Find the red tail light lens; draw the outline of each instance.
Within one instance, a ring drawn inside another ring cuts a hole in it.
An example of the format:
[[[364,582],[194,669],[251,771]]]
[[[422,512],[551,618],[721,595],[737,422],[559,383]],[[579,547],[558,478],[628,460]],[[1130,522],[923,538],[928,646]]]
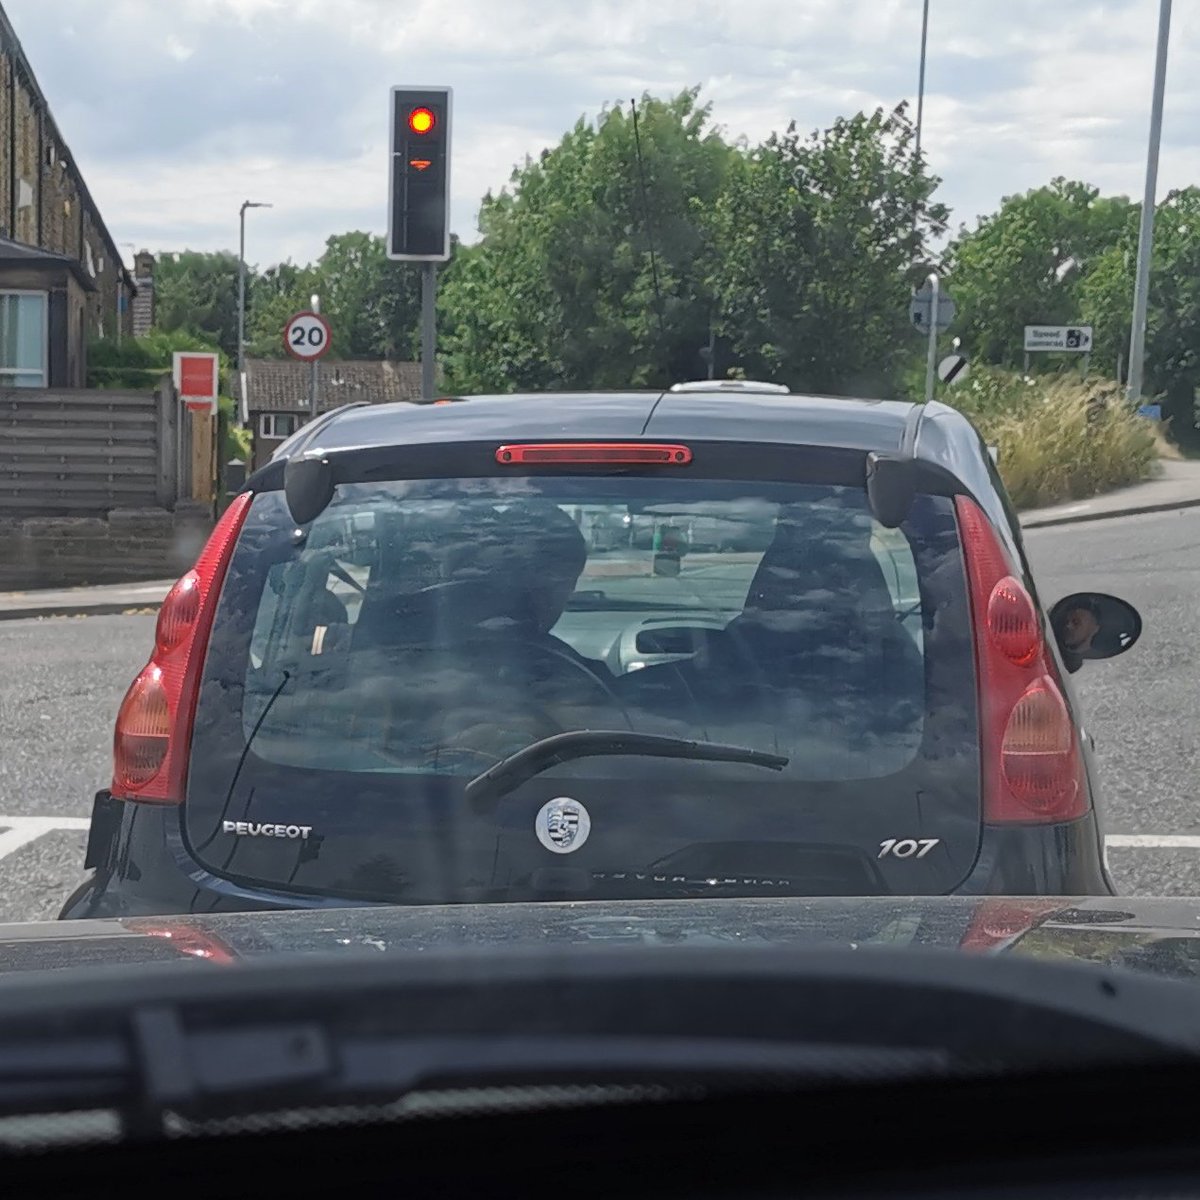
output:
[[[984,819],[991,823],[1052,823],[1076,819],[1087,812],[1088,802],[1076,732],[1032,597],[1017,578],[1005,548],[984,513],[971,499],[959,496],[956,503],[967,566],[975,636],[983,774]]]
[[[1009,576],[1000,580],[992,590],[988,603],[987,626],[994,645],[1011,661],[1020,666],[1029,666],[1039,653],[1041,642],[1041,629],[1032,599],[1018,580]]]
[[[166,690],[163,685],[161,670],[152,663],[139,674],[129,688],[119,710],[114,738],[114,792],[143,787],[153,779],[165,761],[168,749],[171,723]]]
[[[1012,795],[1034,813],[1056,814],[1073,806],[1080,784],[1074,769],[1074,733],[1067,708],[1060,691],[1050,678],[1042,677],[1025,691],[1011,712],[1001,742],[1001,763],[1005,780]]]
[[[234,545],[253,497],[244,493],[235,498],[216,525],[195,566],[174,585],[160,609],[152,658],[132,684],[119,710],[114,736],[114,765],[111,794],[122,799],[171,804],[182,802],[199,677],[216,603]]]
[[[200,581],[196,571],[192,570],[179,579],[165,597],[157,621],[155,640],[157,650],[164,654],[174,650],[191,631],[199,614],[201,596]]]
[[[640,443],[552,443],[544,444],[503,445],[496,451],[496,461],[502,465],[538,465],[555,464],[594,465],[661,465],[684,466],[692,462],[692,450],[685,445]]]

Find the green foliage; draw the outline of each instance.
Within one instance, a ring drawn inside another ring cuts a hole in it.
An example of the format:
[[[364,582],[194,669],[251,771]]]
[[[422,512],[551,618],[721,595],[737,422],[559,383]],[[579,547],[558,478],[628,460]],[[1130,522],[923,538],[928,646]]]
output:
[[[237,335],[238,259],[234,254],[186,251],[160,255],[155,270],[156,329],[166,332],[183,332],[192,334],[218,347],[231,358],[236,355]]]
[[[1015,373],[985,368],[974,371],[964,384],[955,389],[950,401],[973,421],[988,444],[999,447],[998,469],[1017,508],[1037,507],[1090,496],[1150,477],[1156,468],[1158,453],[1152,424],[1136,414],[1124,401],[1120,386],[1108,380],[1067,375],[1033,377],[1030,381]]]
[[[311,296],[320,289],[315,268],[284,262],[256,276],[249,300],[246,327],[247,356],[254,358],[281,358],[286,356],[283,340],[286,322],[297,312],[311,308]]]
[[[1028,324],[1066,324],[1082,319],[1082,291],[1088,279],[1104,263],[1106,252],[1124,236],[1136,211],[1125,197],[1104,198],[1089,184],[1057,178],[1048,185],[1004,199],[998,212],[980,219],[975,231],[963,230],[947,251],[946,264],[959,312],[955,327],[966,349],[976,360],[1015,367],[1023,358],[1022,328]]]
[[[154,389],[162,377],[171,373],[174,351],[213,351],[219,348],[203,336],[183,330],[165,331],[156,329],[143,338],[123,338],[119,343],[114,339],[95,340],[91,343],[88,352],[88,387],[123,389]],[[227,365],[223,356],[222,367]]]
[[[752,377],[775,379],[804,391],[876,395],[893,390],[905,365],[920,351],[907,322],[909,266],[926,254],[926,239],[944,232],[949,212],[931,199],[938,183],[916,159],[912,128],[902,107],[837,120],[831,128],[800,137],[794,124],[742,158],[717,204],[714,224],[717,253],[711,277],[722,332],[734,361]]]
[[[581,119],[556,147],[515,171],[508,188],[484,200],[480,218],[482,241],[462,253],[445,280],[440,303],[446,366],[453,388],[463,391],[509,391],[519,388],[606,388],[659,385],[702,374],[713,301],[705,280],[711,275],[711,214],[737,153],[710,127],[708,107],[699,105],[695,88],[666,101],[644,96],[638,104],[637,138],[629,109],[620,105],[604,109],[594,123]]]
[[[1194,405],[1200,382],[1200,188],[1190,187],[1171,193],[1158,207],[1155,222],[1147,324],[1144,395],[1161,394],[1176,437],[1193,449],[1200,441]],[[1128,353],[1136,261],[1137,221],[1131,218],[1120,241],[1109,250],[1083,288],[1083,314],[1095,326],[1096,352],[1106,363]]]
[[[223,470],[225,464],[234,459],[245,463],[249,463],[253,444],[253,431],[237,423],[236,401],[230,396],[222,395],[218,401],[218,425],[220,441],[220,462]]]

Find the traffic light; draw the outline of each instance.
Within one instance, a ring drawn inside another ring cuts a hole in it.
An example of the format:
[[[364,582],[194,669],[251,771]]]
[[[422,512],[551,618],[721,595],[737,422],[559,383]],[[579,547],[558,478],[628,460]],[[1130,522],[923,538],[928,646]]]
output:
[[[391,92],[391,170],[389,211],[388,258],[405,261],[446,261],[450,258],[449,215],[449,176],[452,89],[394,87]]]

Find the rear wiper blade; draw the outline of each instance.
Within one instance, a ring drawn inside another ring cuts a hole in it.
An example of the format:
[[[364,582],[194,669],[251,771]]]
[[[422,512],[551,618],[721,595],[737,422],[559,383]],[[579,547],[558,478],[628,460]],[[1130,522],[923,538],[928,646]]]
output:
[[[584,757],[629,755],[749,764],[777,771],[784,769],[790,760],[786,757],[745,747],[625,731],[577,730],[558,734],[539,740],[506,757],[471,780],[466,786],[465,794],[468,801],[497,800],[550,767]]]

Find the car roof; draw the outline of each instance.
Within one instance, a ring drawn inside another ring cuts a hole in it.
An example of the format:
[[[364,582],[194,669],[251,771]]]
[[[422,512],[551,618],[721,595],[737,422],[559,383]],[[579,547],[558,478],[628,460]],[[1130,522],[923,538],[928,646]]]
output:
[[[349,450],[357,447],[491,441],[580,439],[587,440],[650,438],[753,442],[835,447],[866,451],[897,451],[914,407],[911,403],[792,394],[714,392],[535,393],[476,396],[439,404],[398,403],[363,406],[331,413],[307,437],[304,429],[283,448],[282,458],[299,450]]]

